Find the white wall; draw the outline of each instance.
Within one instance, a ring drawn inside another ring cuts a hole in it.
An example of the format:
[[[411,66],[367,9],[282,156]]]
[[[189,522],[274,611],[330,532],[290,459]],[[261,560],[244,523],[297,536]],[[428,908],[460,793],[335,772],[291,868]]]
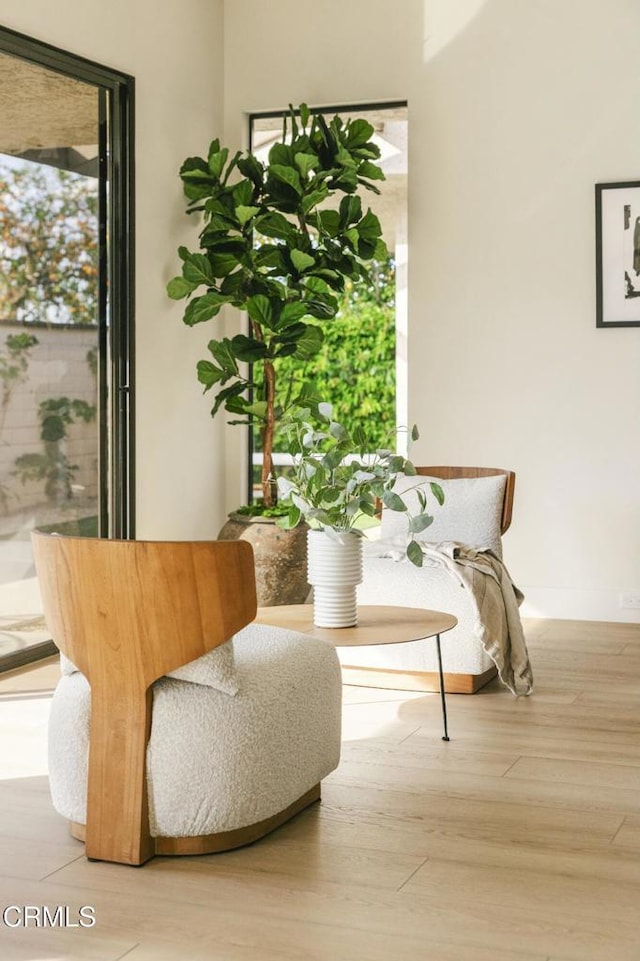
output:
[[[595,330],[594,184],[599,181],[639,180],[640,84],[635,47],[640,30],[640,6],[633,0],[558,0],[403,0],[322,0],[234,0],[225,5],[225,120],[228,139],[242,143],[244,111],[283,107],[304,100],[312,104],[409,99],[409,410],[423,437],[414,451],[416,461],[512,467],[518,472],[514,521],[504,545],[511,574],[529,597],[525,613],[570,618],[637,620],[640,612],[619,609],[619,591],[640,591],[640,328]]]
[[[639,179],[640,87],[635,44],[640,31],[640,8],[634,0],[402,0],[232,0],[224,4],[224,128],[229,145],[244,143],[246,111],[305,101],[314,104],[408,98],[410,131],[409,413],[422,429],[416,460],[513,467],[518,473],[514,521],[504,545],[512,575],[529,596],[528,613],[564,617],[638,620],[638,612],[618,608],[620,590],[640,591],[640,505],[639,500],[640,328],[595,330],[593,186],[595,182]],[[135,75],[137,86],[137,424],[138,534],[153,537],[208,537],[222,521],[225,458],[229,496],[235,502],[239,473],[223,452],[222,421],[212,422],[192,371],[210,332],[182,328],[180,307],[165,300],[164,283],[176,270],[175,247],[193,242],[193,230],[184,216],[176,170],[186,155],[203,150],[221,127],[222,0],[188,0],[172,5],[146,0],[113,0],[109,5],[77,0],[0,1],[0,20],[8,26]],[[240,447],[237,428],[230,449]]]
[[[110,0],[109,4],[88,0],[31,0],[24,4],[0,0],[0,21],[5,26],[136,77],[136,206],[137,504],[137,533],[139,537],[185,539],[215,536],[223,520],[223,424],[212,422],[195,375],[195,365],[212,333],[206,330],[188,330],[181,322],[182,305],[170,303],[163,290],[167,280],[179,271],[178,244],[194,244],[196,230],[185,214],[178,169],[185,157],[204,151],[222,123],[222,0],[182,0],[180,4],[159,3],[154,0]]]

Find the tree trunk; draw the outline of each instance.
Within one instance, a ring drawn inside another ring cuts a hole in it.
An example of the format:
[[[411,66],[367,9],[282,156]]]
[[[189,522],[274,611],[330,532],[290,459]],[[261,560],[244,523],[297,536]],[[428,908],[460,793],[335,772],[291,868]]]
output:
[[[275,397],[275,371],[273,365],[269,360],[264,362],[264,399],[266,403],[265,422],[261,431],[263,455],[261,482],[264,507],[274,507],[277,500],[272,458],[275,423],[274,405]]]

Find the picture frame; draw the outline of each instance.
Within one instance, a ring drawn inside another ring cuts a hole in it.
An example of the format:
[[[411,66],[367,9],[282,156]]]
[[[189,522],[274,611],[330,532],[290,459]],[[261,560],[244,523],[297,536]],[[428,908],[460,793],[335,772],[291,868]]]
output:
[[[596,324],[597,328],[640,326],[640,181],[600,183],[595,185],[596,209]]]

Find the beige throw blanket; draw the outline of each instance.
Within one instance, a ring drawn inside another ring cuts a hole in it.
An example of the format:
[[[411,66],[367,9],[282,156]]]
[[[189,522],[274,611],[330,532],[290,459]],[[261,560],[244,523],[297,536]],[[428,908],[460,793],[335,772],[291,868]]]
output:
[[[459,542],[444,542],[433,544],[423,542],[421,546],[425,555],[431,562],[445,567],[467,590],[475,610],[476,617],[474,631],[486,652],[496,665],[501,680],[514,695],[529,695],[533,689],[533,676],[518,608],[524,599],[522,592],[514,585],[502,560],[490,550],[477,551]]]

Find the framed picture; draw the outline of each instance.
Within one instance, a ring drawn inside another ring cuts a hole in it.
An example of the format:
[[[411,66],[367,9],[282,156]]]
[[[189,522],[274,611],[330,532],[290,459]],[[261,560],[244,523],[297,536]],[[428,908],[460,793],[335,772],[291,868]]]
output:
[[[596,184],[596,327],[611,327],[640,326],[640,181],[634,182],[606,183]]]

